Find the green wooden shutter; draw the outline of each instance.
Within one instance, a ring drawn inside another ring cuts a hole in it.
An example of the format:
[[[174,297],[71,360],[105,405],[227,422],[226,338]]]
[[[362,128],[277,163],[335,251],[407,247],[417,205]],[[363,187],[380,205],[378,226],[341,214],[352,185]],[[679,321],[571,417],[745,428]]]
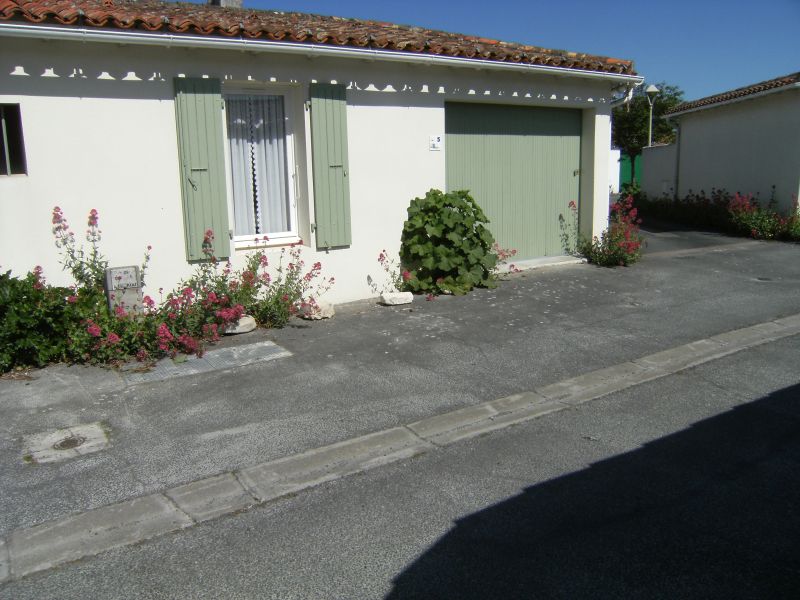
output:
[[[347,246],[351,245],[351,230],[347,141],[346,100],[346,90],[343,84],[310,84],[312,149],[315,207],[315,221],[316,243],[318,249]]]
[[[229,229],[226,193],[222,120],[222,102],[220,81],[216,79],[190,78],[175,78],[175,98],[185,233],[187,257],[189,261],[205,259],[202,248],[205,231],[212,229],[214,233],[214,256],[221,258],[230,257]]]

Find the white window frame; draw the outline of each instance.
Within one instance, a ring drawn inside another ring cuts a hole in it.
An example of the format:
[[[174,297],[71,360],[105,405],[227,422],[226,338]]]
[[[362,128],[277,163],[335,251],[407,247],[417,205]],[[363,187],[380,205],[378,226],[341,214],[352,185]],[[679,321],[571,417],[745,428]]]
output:
[[[295,139],[295,134],[303,129],[296,124],[297,115],[302,113],[298,109],[299,86],[290,84],[240,83],[231,83],[223,82],[222,95],[224,101],[228,95],[270,96],[284,96],[284,111],[287,165],[287,174],[291,181],[288,187],[290,229],[284,232],[241,235],[234,235],[231,227],[231,237],[234,249],[244,249],[256,246],[263,247],[265,243],[259,239],[265,235],[269,238],[266,246],[279,246],[300,242],[298,227],[299,173]],[[223,101],[223,123],[226,188],[229,223],[234,224],[233,180],[231,166],[230,148],[228,134],[226,105]]]

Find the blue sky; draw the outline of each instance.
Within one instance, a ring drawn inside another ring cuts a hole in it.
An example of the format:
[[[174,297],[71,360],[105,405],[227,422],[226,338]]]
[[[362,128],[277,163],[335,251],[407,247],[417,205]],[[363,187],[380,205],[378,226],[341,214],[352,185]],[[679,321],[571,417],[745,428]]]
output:
[[[369,0],[244,0],[245,7],[303,12],[378,20],[426,27],[536,45],[635,60],[637,71],[652,82],[665,81],[682,87],[687,101],[800,70],[800,0],[671,0],[667,1],[635,0],[608,2],[581,0],[539,0],[498,2],[467,0],[457,2],[404,0],[388,2]]]

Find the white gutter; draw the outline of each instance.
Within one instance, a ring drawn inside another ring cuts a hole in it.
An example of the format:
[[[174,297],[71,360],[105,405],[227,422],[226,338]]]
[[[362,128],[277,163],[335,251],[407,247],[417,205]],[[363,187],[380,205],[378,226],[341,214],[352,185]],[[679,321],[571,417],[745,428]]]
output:
[[[711,109],[740,102],[758,98],[772,94],[794,89],[800,88],[800,81],[794,83],[752,94],[742,96],[724,101],[717,102],[684,110],[666,115],[667,119],[686,114],[703,110]]]
[[[589,71],[541,65],[534,65],[455,57],[436,56],[404,52],[362,48],[338,47],[248,39],[243,37],[218,37],[178,34],[65,26],[33,25],[18,23],[0,23],[0,34],[10,37],[124,44],[191,48],[226,49],[253,52],[273,52],[304,55],[308,57],[319,56],[382,60],[420,64],[500,70],[514,70],[610,81],[639,84],[644,80],[640,76]]]

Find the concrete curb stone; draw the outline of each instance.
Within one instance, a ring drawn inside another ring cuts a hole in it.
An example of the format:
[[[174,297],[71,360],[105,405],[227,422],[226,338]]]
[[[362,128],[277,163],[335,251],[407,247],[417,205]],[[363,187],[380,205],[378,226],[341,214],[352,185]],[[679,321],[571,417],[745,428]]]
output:
[[[93,555],[117,547],[137,542],[192,525],[192,519],[180,510],[162,494],[154,494],[107,506],[14,532],[11,537],[8,550],[11,564],[11,576],[17,578],[89,555]]]
[[[165,491],[165,495],[196,522],[203,522],[225,514],[236,512],[254,506],[257,502],[244,488],[232,473],[225,474],[210,477],[179,486]]]
[[[262,502],[274,499],[351,474],[414,456],[433,447],[404,427],[396,427],[315,449],[296,455],[243,469],[237,475],[247,491]]]

